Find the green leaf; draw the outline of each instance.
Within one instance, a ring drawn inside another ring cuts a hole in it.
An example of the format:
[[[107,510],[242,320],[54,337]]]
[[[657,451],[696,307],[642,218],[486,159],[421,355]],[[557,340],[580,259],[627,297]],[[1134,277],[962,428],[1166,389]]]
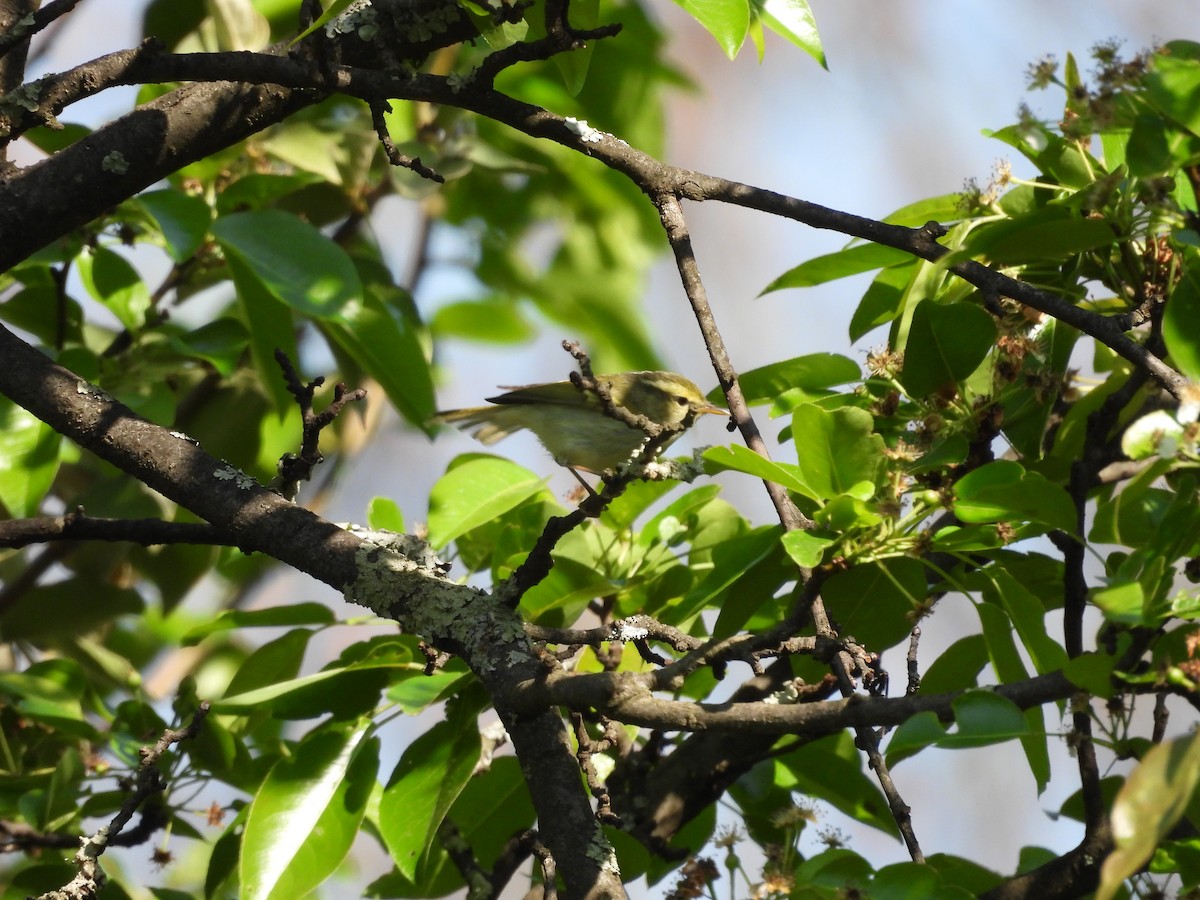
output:
[[[739,384],[746,402],[751,405],[772,402],[782,394],[793,389],[800,388],[807,392],[815,392],[835,386],[857,381],[863,376],[857,363],[847,357],[829,353],[815,353],[790,359],[751,370],[739,376]],[[709,402],[724,402],[723,394],[718,387],[708,394]]]
[[[949,262],[964,256],[986,258],[1000,265],[1013,265],[1037,261],[1066,259],[1079,253],[1113,244],[1117,239],[1113,223],[1101,218],[1084,217],[1079,212],[1064,206],[1052,206],[979,227],[969,234],[960,250],[955,252]]]
[[[333,713],[342,718],[368,711],[376,705],[394,670],[409,671],[413,663],[393,661],[370,666],[336,667],[310,675],[277,682],[243,692],[233,693],[213,703],[213,708],[222,712],[245,714],[264,712],[278,719],[305,719]]]
[[[875,483],[883,462],[884,444],[882,435],[873,433],[874,419],[868,411],[852,407],[827,410],[816,404],[804,404],[793,410],[792,433],[796,448],[801,481],[813,493],[808,495],[818,500],[827,500],[849,491],[863,482]]]
[[[352,727],[342,726],[320,730],[306,737],[291,756],[282,758],[274,765],[252,801],[243,836],[239,863],[241,900],[282,900],[304,896],[326,880],[340,866],[357,834],[375,780],[379,746],[371,722],[361,722]]]
[[[255,610],[227,610],[220,613],[217,617],[190,630],[180,640],[184,646],[194,645],[209,635],[227,630],[256,627],[275,627],[305,625],[331,625],[337,620],[334,614],[325,604],[311,602],[307,603],[296,603]]]
[[[1100,609],[1106,619],[1112,622],[1129,625],[1155,625],[1154,617],[1147,617],[1146,598],[1142,585],[1137,581],[1126,581],[1112,584],[1107,587],[1092,589],[1089,594],[1090,602]]]
[[[754,577],[754,568],[778,552],[779,557],[781,529],[777,526],[763,526],[749,533],[720,542],[712,551],[712,568],[708,575],[682,598],[663,618],[671,624],[681,625],[705,609],[720,604],[744,576]],[[747,598],[755,605],[766,603],[770,595]]]
[[[910,227],[919,227],[931,221],[944,223],[962,217],[962,193],[951,193],[923,199],[903,207],[886,216],[881,220],[885,223]]]
[[[777,290],[814,286],[858,274],[903,263],[913,258],[911,253],[879,244],[867,243],[853,246],[836,252],[811,259],[789,270],[775,279],[760,292],[759,297]]]
[[[958,697],[952,702],[958,731],[941,742],[943,746],[966,748],[977,747],[1005,741],[1028,734],[1028,729],[1024,713],[1011,701],[991,691],[983,690],[971,690]]]
[[[873,651],[881,651],[904,640],[912,630],[912,612],[924,601],[928,591],[924,568],[917,560],[900,557],[855,566],[830,577],[823,586],[822,592],[831,616],[837,621],[843,634],[851,635]]]
[[[981,623],[990,661],[1001,683],[1009,684],[1029,677],[1013,638],[1013,625],[1007,614],[993,603],[975,603],[975,608]],[[1023,714],[1027,726],[1026,732],[1020,740],[1040,795],[1050,778],[1050,768],[1043,708],[1033,707]]]
[[[1190,250],[1185,253],[1186,264],[1181,278],[1172,291],[1165,307],[1162,320],[1162,334],[1170,355],[1171,360],[1179,371],[1194,382],[1200,383],[1200,330],[1195,326],[1200,320],[1200,253]]]
[[[444,817],[469,780],[479,759],[481,745],[474,707],[466,703],[459,703],[448,708],[448,719],[431,727],[414,741],[404,752],[383,792],[380,803],[379,826],[384,840],[399,871],[410,880],[416,880],[418,865],[428,849]]]
[[[914,259],[907,263],[882,270],[871,283],[855,310],[849,326],[850,341],[856,341],[875,328],[894,320],[902,311],[907,291],[917,273],[930,264]]]
[[[999,460],[987,464],[967,474],[955,484],[953,509],[964,522],[975,523],[1010,521],[1032,521],[1071,533],[1076,531],[1076,514],[1074,504],[1064,489],[1036,472],[1026,472],[1018,462]]]
[[[785,534],[782,539],[784,549],[797,565],[808,568],[814,568],[820,564],[823,558],[825,550],[836,543],[836,539],[817,535],[807,531],[793,531]]]
[[[587,41],[584,45],[565,53],[559,53],[553,56],[553,60],[562,77],[568,93],[572,97],[577,96],[583,88],[597,41]],[[596,27],[599,20],[599,0],[573,0],[569,8],[570,25],[578,30],[588,30]]]
[[[995,344],[996,326],[990,315],[978,307],[968,303],[939,304],[927,301],[916,305],[904,350],[904,362],[900,378],[911,397],[922,397],[964,380],[975,371]]]
[[[920,692],[928,694],[946,693],[978,686],[978,676],[988,661],[987,644],[982,634],[972,634],[957,640],[938,657],[929,667],[921,681]]]
[[[122,615],[142,613],[145,603],[137,591],[87,577],[72,577],[40,586],[25,593],[0,616],[0,640],[9,642],[19,640],[39,641],[48,639],[61,640],[69,636],[84,634]]]
[[[1006,569],[999,567],[990,567],[987,571],[991,574],[996,588],[993,593],[998,603],[1005,609],[1034,665],[1038,674],[1046,674],[1060,670],[1067,664],[1068,658],[1065,649],[1047,634],[1045,617],[1046,611],[1040,600],[1028,590]]]
[[[61,439],[51,427],[5,397],[0,397],[0,501],[11,518],[24,518],[36,515],[54,479],[60,464]]]
[[[1087,652],[1069,661],[1063,669],[1063,673],[1072,683],[1091,694],[1099,697],[1110,698],[1115,694],[1116,689],[1113,683],[1113,674],[1117,661],[1116,656],[1097,652]]]
[[[250,343],[251,336],[245,325],[237,319],[225,316],[204,324],[198,328],[172,335],[171,343],[181,354],[197,357],[211,363],[221,375],[228,377],[235,371],[243,353]]]
[[[726,447],[712,447],[703,454],[706,473],[711,475],[722,471],[733,470],[756,476],[765,480],[777,483],[784,487],[815,499],[814,489],[808,486],[797,466],[768,460],[743,446],[734,444]]]
[[[238,297],[239,305],[248,326],[252,356],[261,383],[269,392],[277,411],[283,413],[293,408],[294,401],[281,374],[274,355],[276,350],[281,350],[293,361],[298,358],[294,321],[290,309],[276,298],[240,255],[228,256],[228,263]]]
[[[1195,135],[1200,135],[1200,111],[1197,107],[1196,97],[1200,95],[1200,61],[1176,55],[1169,52],[1154,54],[1152,67],[1144,79],[1145,95],[1155,107]]]
[[[429,421],[435,411],[434,388],[425,349],[419,335],[379,299],[368,292],[360,302],[348,303],[335,315],[320,323],[321,330],[383,387],[393,405],[410,423],[430,432]]]
[[[749,27],[750,17],[750,7],[747,0],[677,0],[680,6],[695,18],[716,40],[729,59],[735,59],[744,42]]]
[[[95,247],[80,254],[76,259],[80,279],[91,296],[106,306],[117,318],[123,327],[132,332],[140,331],[145,325],[146,314],[151,306],[150,292],[135,268],[123,257],[105,247]]]
[[[823,67],[827,69],[827,63],[814,18],[807,0],[752,0],[754,10],[758,18],[773,31],[807,53]]]
[[[444,547],[457,537],[506,513],[543,491],[546,481],[528,470],[502,458],[481,454],[471,454],[458,457],[447,472],[434,486],[430,494],[429,521],[429,542],[436,550]]]
[[[181,263],[193,256],[202,245],[212,220],[212,212],[208,204],[200,197],[188,194],[176,189],[165,189],[138,195],[137,200],[156,221],[161,231],[168,253],[173,261]]]
[[[454,302],[441,307],[435,312],[430,322],[431,332],[440,337],[453,337],[490,343],[521,343],[532,339],[538,331],[517,305],[498,299],[491,300]]]
[[[1200,732],[1152,746],[1129,777],[1118,794],[1111,813],[1111,819],[1115,848],[1105,860],[1101,869],[1101,882],[1095,896],[1099,900],[1115,897],[1125,879],[1141,870],[1182,815],[1200,779]]]
[[[933,712],[925,711],[917,713],[904,721],[896,730],[888,742],[886,752],[886,760],[889,766],[893,766],[898,762],[913,755],[928,746],[935,745],[946,737],[947,731]]]
[[[228,260],[237,257],[272,297],[296,311],[318,319],[326,319],[345,312],[347,307],[363,294],[357,271],[346,252],[314,227],[287,213],[275,209],[234,213],[220,217],[213,225],[213,232]]]
[[[887,802],[877,784],[863,772],[861,757],[848,734],[830,736],[810,743],[784,757],[782,761],[796,781],[793,791],[824,800],[851,818],[891,835],[896,833],[895,822],[888,809]]]
[[[456,668],[450,666],[431,675],[414,672],[414,676],[402,679],[389,686],[386,692],[387,700],[397,704],[406,714],[415,715],[433,704],[453,695],[461,690],[463,686],[471,682],[472,676],[464,667]]]
[[[402,511],[396,501],[387,497],[373,497],[368,505],[368,526],[373,529],[386,530],[404,534],[404,519]]]

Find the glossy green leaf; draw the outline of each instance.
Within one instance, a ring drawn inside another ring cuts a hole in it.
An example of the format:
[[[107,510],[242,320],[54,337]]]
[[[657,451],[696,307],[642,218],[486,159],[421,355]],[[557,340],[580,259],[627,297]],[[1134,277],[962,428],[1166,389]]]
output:
[[[85,634],[123,615],[134,615],[143,612],[145,602],[135,590],[83,577],[72,577],[40,586],[25,593],[0,615],[0,641],[61,639],[67,636]]]
[[[1000,607],[990,603],[976,603],[975,608],[981,623],[990,661],[1000,683],[1014,683],[1029,676],[1015,643],[1011,619]],[[1050,777],[1050,766],[1044,713],[1042,707],[1032,707],[1023,714],[1026,727],[1021,743],[1039,794],[1045,789]]]
[[[44,345],[53,346],[61,341],[67,343],[82,343],[83,310],[79,302],[69,296],[65,296],[51,283],[32,285],[6,296],[0,307],[0,319],[19,329],[28,332]]]
[[[810,392],[816,392],[839,385],[858,381],[863,375],[857,363],[847,357],[829,353],[817,353],[798,357],[748,371],[739,376],[739,384],[746,402],[751,405],[771,402],[787,391],[797,388]],[[724,403],[724,396],[718,387],[708,394],[709,402]]]
[[[1155,625],[1151,618],[1147,618],[1146,596],[1142,585],[1136,581],[1123,581],[1090,590],[1089,599],[1103,614],[1107,620],[1126,625]]]
[[[87,692],[86,676],[81,666],[72,659],[55,659],[35,663],[22,672],[0,672],[0,696],[25,718],[89,739],[96,737],[94,728],[87,722],[82,703]]]
[[[240,308],[248,327],[252,355],[260,381],[272,397],[276,410],[282,412],[294,408],[294,399],[288,391],[275,357],[275,350],[281,350],[294,362],[298,357],[294,320],[291,310],[272,293],[245,260],[238,253],[227,257]]]
[[[117,318],[123,327],[133,332],[140,331],[145,325],[146,315],[151,306],[150,292],[137,270],[128,260],[106,247],[95,247],[79,255],[76,261],[80,279],[91,296],[106,306]]]
[[[978,676],[988,662],[987,644],[982,634],[973,634],[958,639],[936,658],[922,677],[920,688],[922,693],[931,694],[946,693],[978,686]]]
[[[1145,78],[1145,96],[1157,109],[1196,135],[1200,135],[1200,111],[1197,107],[1196,98],[1200,93],[1200,61],[1168,51],[1164,53],[1156,54],[1151,68]]]
[[[297,746],[294,753],[275,764],[254,797],[246,823],[239,863],[241,900],[281,900],[304,896],[331,875],[344,859],[358,831],[375,778],[378,761],[379,740],[370,736],[374,727],[366,721],[357,725],[328,728],[312,733]]]
[[[553,62],[560,73],[568,93],[573,97],[578,95],[584,86],[596,41],[589,41],[569,52],[556,54],[553,58]],[[572,28],[580,30],[593,29],[599,24],[599,0],[574,0],[569,7],[570,24]]]
[[[793,412],[792,431],[797,453],[801,480],[813,493],[814,499],[826,500],[851,490],[863,482],[874,483],[879,474],[883,458],[884,441],[881,435],[873,433],[874,421],[870,413],[861,409],[850,407],[828,410],[814,404],[803,404]]]
[[[954,256],[984,257],[997,264],[1010,265],[1042,260],[1065,259],[1075,254],[1113,244],[1117,238],[1112,223],[1100,218],[1085,217],[1067,207],[1055,206],[981,227],[972,232],[961,250]]]
[[[345,668],[337,667],[306,676],[285,680],[243,692],[233,693],[213,703],[213,708],[223,712],[246,714],[264,712],[278,719],[307,719],[331,713],[341,718],[366,712],[378,704],[379,697],[391,678],[389,670],[397,667],[407,671],[408,664],[395,663]]]
[[[237,258],[271,296],[297,312],[320,319],[329,318],[346,311],[347,306],[362,296],[362,288],[356,269],[345,251],[315,228],[293,215],[277,210],[260,210],[223,215],[213,225],[213,232],[227,259]]]
[[[373,529],[378,529],[392,531],[396,533],[404,533],[405,527],[403,513],[396,501],[388,497],[373,497],[368,505],[368,526]]]
[[[1200,328],[1196,327],[1200,319],[1200,254],[1193,250],[1184,254],[1186,265],[1181,278],[1172,291],[1165,307],[1162,320],[1162,335],[1168,349],[1171,360],[1179,371],[1196,383],[1200,383]]]
[[[752,0],[754,10],[758,18],[773,31],[808,54],[822,66],[828,68],[823,48],[809,4],[806,0]]]
[[[952,702],[957,728],[955,733],[942,742],[943,746],[970,748],[1004,741],[1028,734],[1028,727],[1023,713],[1013,702],[991,691],[983,690],[967,691]]]
[[[850,341],[856,341],[875,328],[893,321],[902,311],[907,290],[917,273],[929,264],[915,259],[907,263],[883,269],[871,283],[855,310],[849,326]]]
[[[962,212],[962,193],[951,193],[926,198],[907,205],[882,218],[885,223],[910,227],[920,227],[931,221],[942,223],[961,218]]]
[[[434,486],[430,494],[429,523],[429,541],[436,550],[444,547],[457,537],[513,509],[543,491],[546,481],[528,470],[502,458],[473,453],[455,460],[448,471]]]
[[[782,761],[797,782],[792,790],[823,800],[853,819],[889,834],[896,834],[895,822],[888,809],[886,800],[876,782],[864,772],[860,756],[847,733],[812,742],[787,755]]]
[[[1091,694],[1100,697],[1109,698],[1114,695],[1117,689],[1113,682],[1113,674],[1118,660],[1112,655],[1096,652],[1088,652],[1072,659],[1063,667],[1063,673],[1072,683]]]
[[[197,357],[210,362],[219,373],[227,377],[234,372],[251,339],[250,333],[243,323],[234,318],[225,316],[197,328],[172,336],[172,344],[184,355]]]
[[[903,263],[912,258],[911,253],[879,244],[867,243],[857,245],[809,260],[789,270],[774,280],[761,291],[759,296],[783,289],[809,287],[858,274]]]
[[[227,610],[220,613],[215,618],[188,631],[181,639],[184,646],[194,645],[209,635],[227,630],[260,627],[281,627],[303,625],[331,625],[337,620],[329,606],[320,603],[308,602],[251,610]]]
[[[808,568],[813,568],[821,564],[825,550],[837,542],[834,538],[821,536],[807,531],[793,531],[785,534],[782,539],[784,549],[797,565]]]
[[[0,397],[0,502],[11,518],[23,518],[36,515],[57,473],[60,462],[61,438],[51,427],[5,397]]]
[[[907,719],[895,730],[886,746],[886,761],[890,767],[929,746],[935,745],[946,737],[947,731],[934,713],[926,711],[917,713]]]
[[[1200,732],[1152,746],[1118,792],[1111,814],[1113,835],[1116,846],[1102,865],[1100,886],[1096,893],[1097,900],[1108,900],[1116,895],[1125,879],[1142,869],[1160,843],[1180,818],[1200,779]]]
[[[695,18],[716,40],[729,59],[735,58],[744,42],[750,22],[750,7],[747,0],[677,0],[680,6]]]
[[[379,825],[385,842],[398,869],[410,880],[415,880],[418,866],[447,812],[469,780],[479,758],[481,743],[473,707],[462,703],[463,709],[451,707],[448,718],[425,731],[404,752],[385,788],[380,804]]]
[[[755,566],[779,552],[780,527],[760,527],[753,532],[720,542],[711,553],[713,562],[711,572],[674,606],[663,619],[678,626],[686,622],[706,608],[720,604],[744,575],[753,577]],[[761,594],[749,599],[757,606],[770,598]]]
[[[415,715],[437,702],[444,700],[456,693],[469,683],[473,676],[462,667],[449,666],[429,676],[414,670],[413,676],[396,681],[387,688],[386,695],[387,699],[396,704],[409,715]]]
[[[174,189],[164,189],[139,195],[137,200],[155,220],[160,228],[168,253],[173,261],[180,264],[193,256],[202,245],[212,221],[212,210],[202,198]]]
[[[1009,521],[1033,521],[1071,533],[1076,530],[1076,515],[1074,505],[1064,489],[1036,472],[1026,472],[1018,462],[999,460],[987,464],[969,473],[957,482],[954,489],[954,511],[963,521],[974,523]]]
[[[904,361],[900,379],[911,396],[922,397],[963,381],[978,368],[995,344],[996,328],[991,316],[978,307],[968,303],[940,304],[926,301],[916,305],[904,350]]]
[[[912,612],[924,601],[928,591],[924,567],[916,560],[902,557],[857,565],[830,577],[823,586],[822,593],[830,614],[839,624],[841,633],[852,636],[872,651],[879,652],[904,640],[912,630]]]
[[[1047,634],[1046,611],[1040,600],[1028,590],[1008,570],[992,566],[991,572],[996,588],[993,593],[997,601],[1004,609],[1013,623],[1024,647],[1039,674],[1046,674],[1060,670],[1066,665],[1068,659],[1065,649]]]
[[[729,470],[738,471],[777,483],[789,489],[807,496],[815,496],[814,491],[803,479],[799,467],[785,463],[779,463],[766,459],[741,445],[736,444],[725,447],[712,447],[703,454],[706,474],[713,474]]]
[[[346,303],[336,315],[320,323],[321,330],[356,363],[382,386],[393,406],[413,425],[429,430],[429,420],[436,411],[432,377],[423,343],[416,332],[369,291],[361,301]]]
[[[464,301],[447,304],[438,308],[431,319],[430,326],[434,334],[443,337],[454,337],[490,343],[519,343],[532,339],[536,333],[535,327],[522,312],[520,306],[498,300]]]

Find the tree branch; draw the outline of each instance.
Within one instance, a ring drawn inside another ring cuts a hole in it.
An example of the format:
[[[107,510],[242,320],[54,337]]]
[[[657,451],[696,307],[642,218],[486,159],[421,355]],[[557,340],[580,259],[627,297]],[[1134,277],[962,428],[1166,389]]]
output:
[[[92,385],[57,364],[0,326],[0,392],[73,441],[229,534],[242,548],[267,554],[342,591],[348,599],[460,653],[490,695],[517,752],[548,845],[573,896],[625,896],[614,854],[597,830],[586,791],[582,787],[570,740],[562,719],[546,707],[517,714],[505,699],[512,685],[537,678],[542,669],[534,647],[524,635],[520,618],[496,599],[446,579],[436,558],[422,542],[401,535],[391,544],[364,540],[269,491],[189,440],[145,420]]]
[[[54,541],[94,540],[109,542],[131,542],[146,546],[176,544],[180,543],[221,546],[237,546],[236,542],[226,533],[211,525],[202,523],[173,522],[157,519],[113,519],[89,517],[80,509],[63,516],[49,516],[0,521],[0,546],[14,548]]]

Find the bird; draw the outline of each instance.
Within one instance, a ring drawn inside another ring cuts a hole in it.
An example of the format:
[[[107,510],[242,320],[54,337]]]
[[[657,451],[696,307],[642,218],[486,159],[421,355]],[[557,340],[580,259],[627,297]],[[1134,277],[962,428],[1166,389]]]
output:
[[[609,415],[598,395],[567,380],[508,388],[506,393],[486,399],[491,405],[437,412],[433,420],[462,428],[487,446],[525,428],[532,432],[557,463],[571,469],[581,481],[576,469],[598,474],[610,471],[631,458],[648,441],[647,433]],[[662,426],[679,426],[690,416],[702,414],[728,415],[727,410],[709,403],[697,385],[682,375],[661,371],[639,371],[594,376],[597,383],[606,386],[614,405]],[[679,436],[680,430],[663,443],[664,447]]]

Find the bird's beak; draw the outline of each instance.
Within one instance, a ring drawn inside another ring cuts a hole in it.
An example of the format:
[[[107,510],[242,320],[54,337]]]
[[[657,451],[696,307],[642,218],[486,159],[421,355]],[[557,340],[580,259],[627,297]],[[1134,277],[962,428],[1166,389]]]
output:
[[[729,416],[729,412],[725,409],[711,404],[705,404],[693,407],[694,412],[698,414],[717,414],[725,416]]]

